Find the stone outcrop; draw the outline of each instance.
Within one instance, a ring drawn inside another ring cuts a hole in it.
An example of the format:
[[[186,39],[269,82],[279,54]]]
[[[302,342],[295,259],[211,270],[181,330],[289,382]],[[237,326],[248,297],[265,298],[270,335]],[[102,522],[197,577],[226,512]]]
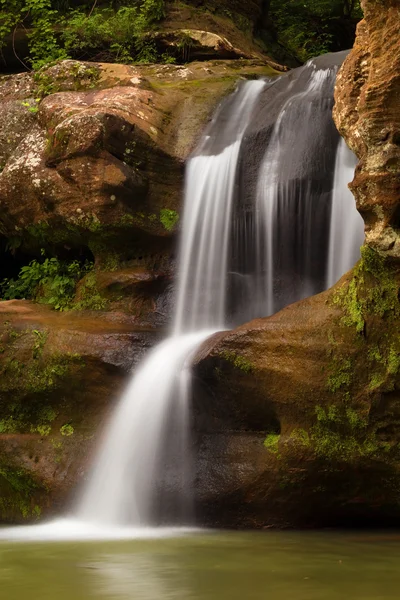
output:
[[[130,367],[157,336],[156,327],[166,321],[157,313],[166,313],[174,212],[163,213],[166,226],[161,227],[162,210],[177,211],[183,164],[212,108],[240,77],[268,72],[258,61],[239,61],[234,64],[217,63],[143,67],[65,63],[60,68],[77,70],[70,75],[54,71],[35,81],[27,74],[4,80],[0,93],[7,111],[18,119],[21,103],[27,110],[22,131],[11,117],[1,150],[4,169],[0,176],[1,232],[9,239],[19,235],[27,249],[44,244],[90,246],[98,264],[97,286],[108,299],[115,312],[61,314],[22,301],[1,304],[0,369],[0,487],[2,520],[17,521],[60,509],[84,475],[102,423],[113,406]],[[398,96],[399,92],[398,1],[362,0],[366,19],[360,24],[356,44],[341,71],[337,85],[335,117],[340,130],[361,160],[352,187],[368,231],[360,263],[329,291],[288,307],[271,318],[254,320],[230,332],[217,333],[199,350],[194,367],[193,427],[197,454],[194,469],[197,509],[203,523],[233,527],[304,526],[400,523],[400,327],[398,222]],[[132,298],[132,310],[118,297],[122,289]],[[106,267],[111,250],[118,255],[112,269]],[[188,24],[171,22],[171,30],[186,29]],[[243,47],[227,34],[233,47]],[[163,167],[161,177],[156,167],[158,160]],[[83,282],[79,284],[77,294],[83,293]],[[36,104],[39,92],[44,99]]]
[[[366,242],[380,252],[399,260],[400,256],[400,118],[399,108],[400,64],[399,40],[400,34],[399,0],[375,1],[364,0],[362,4],[365,18],[358,26],[356,43],[338,75],[334,116],[338,129],[360,160],[351,188],[356,198],[357,206],[366,223]]]
[[[0,226],[1,278],[17,275],[19,268],[45,251],[48,256],[58,256],[62,261],[94,259],[95,265],[77,284],[73,310],[60,314],[46,305],[23,301],[0,302],[0,519],[9,522],[17,522],[60,511],[84,477],[103,424],[138,358],[162,335],[163,326],[170,321],[175,242],[182,196],[184,163],[218,102],[233,89],[239,79],[275,73],[263,60],[196,62],[188,66],[162,65],[134,66],[66,61],[32,75],[27,73],[0,78],[1,115],[0,120]]]
[[[46,242],[56,245],[89,246],[97,260],[106,251],[140,254],[150,247],[153,254],[164,251],[178,218],[182,189],[184,161],[192,149],[201,130],[216,104],[235,84],[238,78],[271,72],[269,67],[257,61],[243,61],[238,68],[230,63],[203,64],[193,63],[189,68],[169,65],[141,67],[66,61],[34,75],[24,74],[4,78],[0,83],[0,97],[3,103],[0,151],[2,170],[0,177],[0,232],[6,237],[19,237],[27,245],[39,247]]]

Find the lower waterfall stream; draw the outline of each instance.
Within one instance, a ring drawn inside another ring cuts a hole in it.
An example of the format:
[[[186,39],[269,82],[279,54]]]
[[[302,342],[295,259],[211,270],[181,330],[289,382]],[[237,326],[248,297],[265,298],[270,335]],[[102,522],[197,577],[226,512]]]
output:
[[[189,424],[190,388],[190,359],[198,346],[213,333],[259,316],[270,315],[289,303],[318,292],[331,285],[356,262],[363,237],[363,223],[347,185],[352,177],[355,159],[335,130],[332,122],[333,87],[338,66],[344,57],[317,59],[275,80],[243,82],[220,106],[187,165],[185,194],[175,312],[171,336],[150,352],[133,376],[111,420],[91,474],[74,514],[75,522],[101,528],[150,528],[167,522],[186,524],[192,523]],[[169,522],[156,505],[159,475],[166,470],[172,475],[174,491],[169,497],[173,518]],[[261,129],[256,129],[254,115],[260,120],[267,110],[270,124]],[[252,177],[252,183],[244,191],[238,177],[244,169],[245,177]],[[255,174],[245,170],[250,160],[257,168]],[[249,151],[253,143],[258,149],[259,159]],[[165,456],[173,457],[173,470],[165,461]]]

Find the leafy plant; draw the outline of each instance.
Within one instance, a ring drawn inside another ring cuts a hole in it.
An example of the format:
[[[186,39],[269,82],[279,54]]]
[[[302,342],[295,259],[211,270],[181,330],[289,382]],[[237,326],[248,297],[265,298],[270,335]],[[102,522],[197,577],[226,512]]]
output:
[[[269,19],[275,29],[279,42],[303,62],[314,56],[341,49],[340,39],[345,37],[344,47],[348,47],[354,34],[356,21],[363,17],[359,0],[270,0]]]
[[[88,15],[80,10],[75,10],[68,16],[62,37],[66,51],[79,58],[96,55],[123,63],[136,62],[154,62],[158,60],[158,54],[153,40],[147,35],[154,23],[164,17],[164,0],[145,0],[139,5],[122,6],[116,12],[111,8],[103,8],[95,10]]]
[[[29,46],[29,58],[16,56],[25,67],[30,65],[36,70],[53,62],[71,57],[94,59],[98,57],[123,62],[142,61],[153,62],[159,58],[154,42],[146,37],[154,24],[164,17],[164,0],[129,0],[115,9],[115,3],[110,0],[99,7],[94,3],[88,13],[87,6],[69,11],[69,5],[58,0],[0,0],[0,48],[5,45],[10,33],[13,37],[17,29],[26,28],[28,32]]]
[[[161,209],[160,212],[160,221],[163,226],[167,231],[171,231],[179,221],[179,215],[176,211],[169,209]]]
[[[39,302],[52,305],[54,309],[62,311],[71,307],[77,281],[93,268],[93,264],[87,261],[83,264],[76,260],[70,261],[61,261],[57,258],[45,258],[43,262],[33,260],[26,266],[22,267],[17,279],[5,279],[0,286],[0,295],[3,300],[18,299],[33,299]]]
[[[62,435],[68,437],[74,434],[74,429],[72,425],[70,424],[64,424],[60,429],[61,436]]]

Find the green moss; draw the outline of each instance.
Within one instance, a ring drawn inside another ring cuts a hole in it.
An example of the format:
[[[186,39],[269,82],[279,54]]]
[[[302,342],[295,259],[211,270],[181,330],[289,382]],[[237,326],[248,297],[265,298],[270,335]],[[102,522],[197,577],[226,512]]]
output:
[[[350,359],[341,357],[335,356],[329,367],[330,373],[327,380],[327,387],[330,392],[334,393],[343,387],[347,387],[350,385],[352,376],[352,364]]]
[[[179,215],[176,211],[164,208],[160,210],[160,221],[164,228],[168,231],[172,231],[176,225],[179,220]]]
[[[348,285],[347,289],[339,290],[333,298],[333,302],[342,306],[346,314],[342,320],[343,324],[350,327],[354,326],[357,332],[360,333],[364,332],[365,322],[363,316],[362,306],[358,298],[358,280],[356,274]]]
[[[375,373],[371,375],[369,385],[369,391],[373,391],[379,388],[384,384],[386,379],[384,375],[379,373]]]
[[[379,348],[377,345],[373,345],[373,346],[369,348],[367,356],[370,361],[374,361],[379,363],[383,363],[384,361],[383,357]]]
[[[342,321],[345,326],[354,326],[358,333],[364,332],[366,319],[372,315],[388,318],[400,315],[399,292],[399,286],[393,268],[389,263],[386,258],[368,246],[362,246],[361,251],[361,260],[355,268],[350,282],[337,291],[333,299],[334,303],[341,306],[346,311]]]
[[[68,437],[73,435],[74,433],[74,429],[72,425],[70,424],[64,424],[60,429],[61,436],[62,435]]]
[[[15,350],[12,342],[7,348],[7,353],[0,366],[0,433],[37,433],[42,436],[48,436],[51,432],[52,424],[58,415],[57,411],[51,404],[51,394],[79,379],[79,373],[84,364],[80,356],[76,354],[70,354],[43,356],[47,335],[40,338],[35,330],[23,333],[17,344],[23,360],[15,358]],[[31,349],[29,354],[29,347],[31,343]]]
[[[72,63],[66,68],[60,65],[58,74],[54,69],[49,73],[49,65],[37,71],[34,76],[34,80],[37,86],[38,95],[42,98],[55,93],[72,89],[76,91],[95,88],[100,78],[100,70],[97,66],[89,67],[80,63]]]
[[[7,464],[0,463],[0,518],[11,514],[14,518],[19,516],[25,519],[33,517],[39,518],[41,510],[37,503],[33,504],[32,499],[35,494],[40,491],[40,487],[28,472],[19,468],[14,468]]]
[[[233,352],[224,351],[220,354],[224,359],[234,365],[238,369],[245,373],[249,373],[253,371],[254,367],[250,361],[243,357]]]
[[[370,431],[368,420],[364,414],[350,407],[336,406],[332,405],[326,409],[316,406],[316,422],[309,430],[299,429],[293,431],[291,438],[297,444],[314,452],[316,456],[322,459],[349,462],[356,461],[364,457],[372,458],[387,459],[391,448],[389,444],[380,440],[372,429]]]
[[[400,353],[399,349],[394,346],[392,346],[389,351],[389,353],[387,363],[387,370],[390,375],[394,375],[394,376],[398,374],[400,369]]]
[[[103,270],[113,272],[117,271],[120,266],[121,262],[121,258],[119,254],[115,252],[110,252],[103,256],[102,265]]]
[[[107,305],[107,300],[101,296],[97,283],[97,277],[95,271],[92,271],[87,274],[82,283],[79,292],[80,297],[78,301],[74,302],[71,306],[71,310],[104,310]]]
[[[280,435],[278,434],[268,434],[264,442],[264,446],[266,447],[268,451],[274,454],[278,454],[279,450],[279,445]]]

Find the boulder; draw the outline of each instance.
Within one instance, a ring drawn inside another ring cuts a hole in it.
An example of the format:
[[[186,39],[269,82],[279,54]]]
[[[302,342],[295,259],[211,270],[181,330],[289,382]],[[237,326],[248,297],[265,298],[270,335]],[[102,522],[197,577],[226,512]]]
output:
[[[362,262],[331,290],[289,306],[270,318],[255,320],[232,331],[218,334],[206,342],[197,355],[195,369],[196,382],[193,403],[196,446],[196,504],[203,523],[227,527],[309,527],[400,523],[400,453],[400,340],[398,334],[400,323],[400,274],[371,249],[364,248]]]

